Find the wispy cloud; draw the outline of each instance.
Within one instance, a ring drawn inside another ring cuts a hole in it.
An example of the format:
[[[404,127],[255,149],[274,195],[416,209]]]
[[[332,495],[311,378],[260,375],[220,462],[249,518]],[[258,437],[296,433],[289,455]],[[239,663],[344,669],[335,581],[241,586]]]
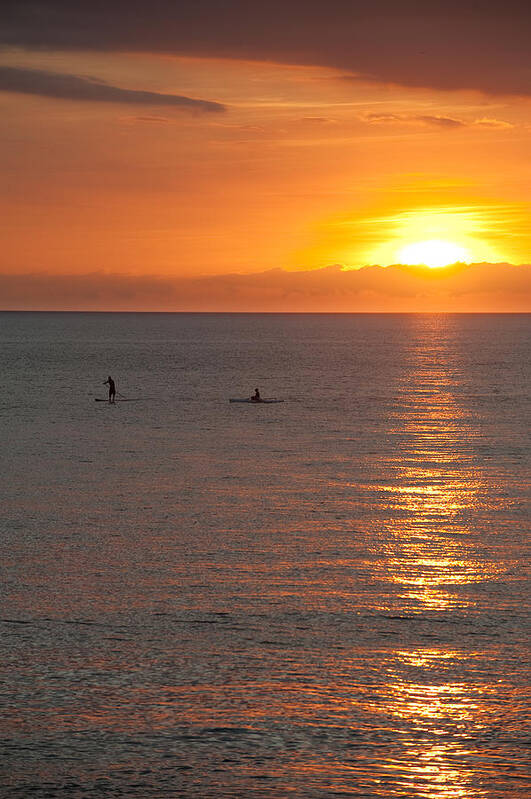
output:
[[[480,127],[483,127],[497,129],[507,129],[515,127],[513,124],[503,120],[495,119],[497,118],[482,117],[474,121],[474,124]]]
[[[388,267],[370,266],[348,272],[337,265],[312,271],[287,272],[279,268],[256,274],[228,274],[195,278],[178,278],[97,273],[78,275],[31,274],[21,275],[0,275],[1,309],[99,310],[219,311],[288,312],[411,312],[428,311],[527,312],[531,310],[531,265],[486,264],[459,264],[441,270],[397,265]]]
[[[168,106],[190,111],[213,112],[225,111],[225,107],[219,103],[177,95],[123,88],[92,78],[43,70],[20,68],[0,65],[0,91],[44,96],[64,100],[129,104],[147,106]]]
[[[495,129],[508,129],[514,127],[514,125],[499,119],[483,117],[478,119],[468,120],[436,114],[388,113],[372,113],[365,116],[364,118],[367,122],[375,124],[395,123],[398,124],[421,124],[441,128],[445,128],[450,130],[471,127],[481,127]]]
[[[364,118],[371,123],[421,123],[433,126],[451,129],[465,127],[467,123],[462,120],[445,116],[397,113],[371,113]]]
[[[156,124],[164,124],[170,121],[167,117],[157,116],[150,116],[144,115],[142,116],[138,116],[131,118],[131,121],[138,122]]]
[[[459,128],[467,125],[461,120],[449,117],[428,115],[417,115],[416,120],[431,125],[446,128]]]

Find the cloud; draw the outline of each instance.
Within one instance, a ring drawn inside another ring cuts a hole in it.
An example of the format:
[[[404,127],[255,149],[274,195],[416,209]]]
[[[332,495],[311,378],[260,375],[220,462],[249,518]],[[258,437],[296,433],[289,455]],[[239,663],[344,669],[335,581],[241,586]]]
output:
[[[150,116],[144,115],[142,116],[137,116],[131,119],[132,121],[155,124],[163,124],[169,122],[169,120],[167,117],[157,116]]]
[[[32,274],[20,275],[0,275],[1,308],[5,310],[121,310],[198,311],[307,312],[529,312],[531,308],[531,265],[486,264],[458,265],[442,269],[396,265],[388,267],[373,266],[347,271],[336,265],[312,271],[289,272],[279,269],[253,274],[231,274],[190,278],[131,276],[101,273],[77,275]]]
[[[466,127],[466,123],[458,119],[448,117],[432,115],[414,115],[391,113],[373,113],[365,117],[368,122],[379,123],[393,122],[404,123],[422,123],[434,126],[452,129]]]
[[[92,78],[33,69],[0,66],[0,91],[29,94],[76,101],[121,103],[148,106],[169,106],[189,110],[209,112],[218,112],[226,109],[221,104],[177,95],[121,88]]]
[[[513,124],[498,119],[485,117],[468,121],[456,118],[438,115],[407,114],[401,113],[372,113],[363,117],[368,123],[418,123],[450,129],[456,129],[470,127],[481,127],[493,129],[505,129],[514,128]]]
[[[515,127],[513,124],[505,121],[494,118],[483,117],[474,121],[474,124],[480,127],[483,127],[497,129],[507,129]]]
[[[461,0],[372,0],[368,2],[345,0],[269,0],[268,4],[257,0],[152,0],[115,0],[106,4],[87,0],[4,0],[0,12],[0,44],[16,47],[163,53],[259,60],[331,67],[378,82],[449,90],[474,88],[491,94],[531,95],[530,67],[531,7],[528,0],[476,0],[472,5]]]
[[[460,120],[452,118],[440,116],[418,115],[415,119],[426,124],[446,128],[456,128],[465,127],[467,124]]]

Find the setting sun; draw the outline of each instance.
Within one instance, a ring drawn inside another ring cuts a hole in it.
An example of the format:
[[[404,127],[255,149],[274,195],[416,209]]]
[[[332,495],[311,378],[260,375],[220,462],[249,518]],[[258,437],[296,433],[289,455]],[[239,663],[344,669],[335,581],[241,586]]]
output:
[[[442,267],[458,262],[465,262],[468,258],[468,254],[465,249],[453,243],[439,240],[429,240],[412,244],[405,247],[399,252],[399,259],[401,263],[413,265],[422,264],[432,268]]]

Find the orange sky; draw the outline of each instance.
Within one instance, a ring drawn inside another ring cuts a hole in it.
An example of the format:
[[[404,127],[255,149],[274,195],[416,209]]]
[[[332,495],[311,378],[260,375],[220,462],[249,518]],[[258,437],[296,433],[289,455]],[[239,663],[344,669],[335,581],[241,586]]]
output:
[[[77,27],[67,45],[62,4],[57,0],[58,13],[38,43],[29,12],[10,28],[0,55],[0,95],[2,132],[0,206],[4,232],[0,266],[1,307],[50,307],[49,287],[54,285],[55,307],[122,307],[110,282],[147,287],[130,301],[138,309],[169,308],[154,297],[162,280],[175,287],[183,280],[275,270],[306,271],[337,265],[349,268],[400,263],[406,246],[432,239],[457,246],[466,262],[520,265],[518,310],[529,309],[530,217],[530,164],[531,100],[522,88],[523,62],[507,60],[499,71],[477,70],[475,49],[461,57],[461,72],[443,73],[444,55],[420,10],[411,5],[409,51],[428,51],[414,73],[397,50],[396,59],[378,61],[378,47],[360,54],[360,73],[346,46],[333,59],[310,26],[288,43],[273,29],[264,40],[256,37],[253,18],[247,21],[245,46],[213,28],[191,36],[192,44],[169,46],[161,34],[132,32],[127,42],[109,17],[109,41],[76,41]],[[504,292],[506,269],[499,268],[495,295],[486,302],[481,269],[474,269],[475,284],[457,304],[460,310],[515,310],[513,283]],[[337,310],[401,310],[394,299],[345,304],[341,279],[337,278]],[[74,298],[63,288],[71,276],[80,287],[87,278],[98,290],[94,301],[81,288]],[[255,311],[257,299],[241,290],[236,308]],[[502,26],[499,47],[518,51],[518,44]],[[278,296],[279,310],[305,310],[297,300]],[[447,278],[440,304],[455,307]],[[414,311],[420,290],[415,290],[402,309]],[[158,2],[160,31],[170,7]],[[392,27],[383,19],[384,44],[392,40]],[[225,308],[222,294],[210,304],[218,310]],[[331,3],[345,14],[345,25],[351,21],[343,3]],[[268,277],[254,282],[259,283],[267,293]],[[277,297],[278,280],[268,286]],[[486,26],[483,45],[494,29]],[[333,310],[328,296],[322,309]],[[209,282],[209,293],[222,283]]]

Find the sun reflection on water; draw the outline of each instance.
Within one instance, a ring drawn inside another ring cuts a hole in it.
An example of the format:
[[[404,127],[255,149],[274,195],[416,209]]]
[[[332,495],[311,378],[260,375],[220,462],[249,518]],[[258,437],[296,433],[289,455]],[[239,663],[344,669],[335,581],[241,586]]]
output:
[[[406,611],[417,613],[425,609],[443,611],[461,607],[473,607],[473,597],[464,590],[466,586],[495,577],[499,568],[479,556],[476,548],[474,522],[487,500],[488,492],[481,475],[475,470],[466,467],[470,436],[474,433],[469,413],[458,399],[462,374],[456,369],[451,350],[430,326],[430,320],[416,320],[431,343],[429,347],[413,349],[403,374],[403,383],[398,390],[398,400],[391,414],[393,427],[403,431],[397,438],[397,455],[390,460],[388,478],[371,488],[382,510],[388,544],[387,557],[378,562],[374,577],[395,586]]]
[[[370,563],[374,580],[388,586],[387,598],[379,610],[389,618],[427,619],[448,614],[461,608],[473,613],[477,602],[473,585],[496,578],[502,567],[486,559],[479,549],[477,520],[488,500],[488,489],[480,472],[467,466],[469,443],[475,432],[469,411],[465,410],[458,394],[463,377],[455,368],[451,351],[430,328],[430,320],[416,320],[431,345],[412,353],[391,419],[398,452],[390,461],[386,479],[371,487],[381,512],[385,553]],[[484,729],[489,709],[484,686],[469,680],[464,669],[461,680],[448,667],[472,656],[449,649],[416,647],[391,650],[382,666],[387,681],[375,698],[365,697],[372,713],[379,713],[403,743],[396,756],[383,763],[383,772],[391,776],[401,795],[437,799],[467,799],[486,796],[475,780],[474,751],[470,751],[470,740]]]
[[[470,757],[474,755],[470,748],[471,737],[485,729],[490,707],[485,702],[484,687],[465,680],[447,680],[454,665],[463,659],[463,653],[455,650],[434,648],[395,649],[383,657],[383,667],[389,679],[380,689],[382,696],[375,700],[367,696],[368,709],[373,713],[379,713],[383,721],[402,742],[402,746],[395,756],[384,762],[383,773],[392,775],[395,784],[404,790],[404,795],[428,798],[482,797],[486,795],[474,782],[474,771],[470,764]],[[475,657],[474,653],[469,653],[468,658],[471,664]]]

